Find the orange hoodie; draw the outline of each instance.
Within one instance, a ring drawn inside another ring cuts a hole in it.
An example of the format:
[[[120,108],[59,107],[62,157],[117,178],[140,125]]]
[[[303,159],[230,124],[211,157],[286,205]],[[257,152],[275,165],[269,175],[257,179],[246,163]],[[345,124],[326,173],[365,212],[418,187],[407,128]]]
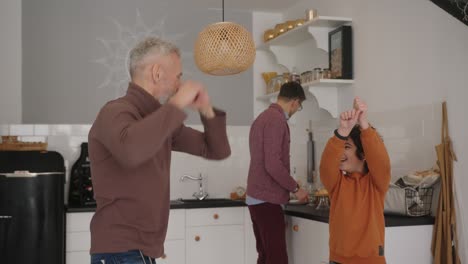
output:
[[[366,175],[355,173],[346,176],[339,170],[340,162],[344,151],[345,141],[334,136],[330,138],[323,152],[320,167],[320,176],[322,182],[329,193],[331,201],[329,227],[330,238],[329,242],[330,254],[330,260],[344,264],[385,264],[384,250],[385,232],[384,209],[384,199],[390,183],[390,163],[388,154],[382,140],[374,129],[369,128],[361,131],[361,139],[369,171]]]

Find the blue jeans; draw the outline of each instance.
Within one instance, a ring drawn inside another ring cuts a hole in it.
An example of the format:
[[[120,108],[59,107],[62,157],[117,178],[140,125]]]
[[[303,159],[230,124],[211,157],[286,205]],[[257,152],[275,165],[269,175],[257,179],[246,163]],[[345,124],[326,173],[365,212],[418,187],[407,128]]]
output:
[[[143,255],[140,250],[131,250],[131,251],[119,253],[107,253],[91,254],[91,264],[156,264],[156,260],[147,256]]]

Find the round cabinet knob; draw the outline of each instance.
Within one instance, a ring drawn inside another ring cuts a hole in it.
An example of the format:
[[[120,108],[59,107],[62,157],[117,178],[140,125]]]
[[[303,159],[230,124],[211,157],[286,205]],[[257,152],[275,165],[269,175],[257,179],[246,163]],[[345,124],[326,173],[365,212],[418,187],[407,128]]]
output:
[[[294,225],[293,227],[293,231],[298,232],[299,230],[299,226],[298,225]]]
[[[167,255],[165,254],[164,253],[161,257],[162,259],[166,259]]]
[[[195,238],[195,241],[198,241],[196,242],[200,241],[200,236],[195,236],[194,240]]]
[[[219,220],[219,215],[218,214],[214,214],[213,217],[213,218],[217,220],[218,218]]]

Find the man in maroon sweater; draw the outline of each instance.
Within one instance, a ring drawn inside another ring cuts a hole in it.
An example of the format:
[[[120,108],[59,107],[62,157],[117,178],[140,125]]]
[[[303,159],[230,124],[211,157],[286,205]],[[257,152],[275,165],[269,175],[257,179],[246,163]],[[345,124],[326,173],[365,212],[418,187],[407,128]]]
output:
[[[251,127],[249,140],[251,160],[249,170],[247,188],[247,197],[246,202],[249,209],[253,226],[258,254],[257,264],[287,264],[288,260],[286,247],[284,214],[281,205],[288,203],[290,191],[301,201],[307,201],[308,195],[306,191],[299,186],[290,174],[290,140],[289,127],[287,121],[293,114],[302,109],[302,102],[306,99],[302,86],[294,81],[282,85],[276,102],[257,117]]]
[[[131,80],[126,95],[108,103],[101,109],[89,133],[89,152],[91,163],[92,178],[97,207],[91,223],[91,263],[112,264],[155,263],[155,259],[163,255],[164,251],[163,246],[166,234],[170,207],[169,183],[171,150],[180,151],[210,159],[224,159],[231,154],[226,132],[226,116],[224,112],[213,109],[208,94],[201,84],[193,81],[181,82],[182,71],[179,49],[172,44],[156,38],[147,38],[136,46],[130,53],[129,65]],[[189,108],[199,111],[204,128],[204,133],[195,130],[182,125],[186,115],[182,109]]]

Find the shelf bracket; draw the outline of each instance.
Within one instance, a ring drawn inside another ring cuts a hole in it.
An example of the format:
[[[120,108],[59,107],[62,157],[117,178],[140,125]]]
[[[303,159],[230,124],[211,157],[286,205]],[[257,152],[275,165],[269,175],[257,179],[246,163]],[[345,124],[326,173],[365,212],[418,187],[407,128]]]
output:
[[[317,46],[317,48],[321,49],[328,53],[328,33],[333,29],[326,27],[317,27],[309,26],[308,29],[308,33],[312,35],[312,37],[316,40]]]
[[[338,116],[338,88],[334,87],[311,86],[310,88],[309,86],[309,91],[316,99],[320,108],[324,109],[329,112],[332,116],[333,118],[337,118]]]
[[[269,102],[272,103],[276,103],[277,99],[277,97],[275,96],[273,96],[269,98]]]

